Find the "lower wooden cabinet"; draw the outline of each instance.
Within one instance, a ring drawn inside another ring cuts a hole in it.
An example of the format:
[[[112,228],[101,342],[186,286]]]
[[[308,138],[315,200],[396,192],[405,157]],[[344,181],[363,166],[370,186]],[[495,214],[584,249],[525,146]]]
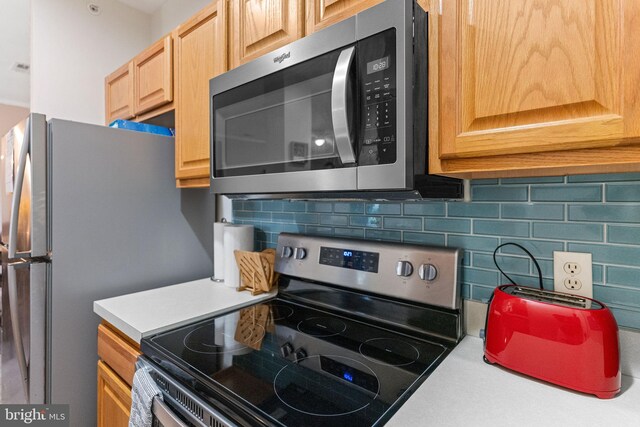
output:
[[[98,354],[100,358],[97,369],[97,427],[127,427],[130,413],[131,401],[131,388],[135,371],[135,364],[140,353],[139,345],[131,340],[118,330],[104,321],[98,328]]]
[[[128,425],[131,403],[131,388],[107,365],[102,361],[98,361],[97,394],[97,427],[125,427]]]

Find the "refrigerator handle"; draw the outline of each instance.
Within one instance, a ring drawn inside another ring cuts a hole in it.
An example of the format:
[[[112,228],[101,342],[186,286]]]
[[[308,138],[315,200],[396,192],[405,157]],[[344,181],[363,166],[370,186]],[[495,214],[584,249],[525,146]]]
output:
[[[26,403],[29,402],[29,375],[20,325],[17,285],[15,266],[8,265],[8,285],[9,307],[10,315],[12,323],[12,329],[16,352],[16,356],[18,361]],[[26,122],[26,126],[19,157],[16,181],[12,198],[11,215],[9,229],[9,241],[8,258],[14,258],[17,252],[17,240],[19,209],[26,167],[26,161],[29,150],[30,142],[30,117]]]
[[[28,404],[30,402],[29,395],[29,375],[20,325],[17,284],[15,266],[10,264],[9,264],[7,269],[8,271],[8,284],[9,308],[12,325],[12,331],[15,344],[16,357],[18,361],[25,400]]]
[[[26,162],[30,144],[30,117],[26,120],[25,132],[23,138],[22,145],[19,157],[16,181],[12,198],[11,212],[9,228],[8,257],[11,259],[15,257],[17,252],[18,218],[25,172],[26,170]]]

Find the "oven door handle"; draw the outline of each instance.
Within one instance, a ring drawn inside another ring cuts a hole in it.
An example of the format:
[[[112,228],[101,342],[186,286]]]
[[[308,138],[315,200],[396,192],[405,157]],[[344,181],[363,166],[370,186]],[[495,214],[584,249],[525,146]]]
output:
[[[154,418],[158,420],[163,427],[189,427],[185,423],[178,418],[164,402],[157,397],[154,397],[152,407],[152,411]]]
[[[351,139],[348,118],[348,82],[349,74],[355,51],[355,47],[351,46],[340,53],[333,76],[331,101],[332,119],[336,145],[339,156],[343,164],[354,164],[356,160]]]

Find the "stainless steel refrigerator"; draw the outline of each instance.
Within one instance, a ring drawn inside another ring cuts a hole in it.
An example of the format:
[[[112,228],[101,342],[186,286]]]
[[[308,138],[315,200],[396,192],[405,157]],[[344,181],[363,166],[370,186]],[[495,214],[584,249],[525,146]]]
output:
[[[96,391],[96,335],[99,318],[92,311],[92,301],[209,276],[212,268],[212,226],[215,210],[213,198],[207,190],[179,190],[174,187],[174,138],[53,119],[48,121],[43,115],[31,114],[29,118],[15,127],[0,142],[0,180],[2,284],[1,343],[1,403],[51,403],[70,404],[71,426],[86,426],[95,423]]]

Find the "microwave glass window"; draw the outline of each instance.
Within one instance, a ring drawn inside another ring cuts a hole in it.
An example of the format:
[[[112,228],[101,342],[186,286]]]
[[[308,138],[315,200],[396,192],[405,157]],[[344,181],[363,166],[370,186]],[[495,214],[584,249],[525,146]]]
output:
[[[213,97],[215,148],[214,156],[215,176],[219,177],[333,168],[342,166],[335,143],[332,118],[331,92],[334,71],[341,49],[327,55],[296,65]]]
[[[330,157],[335,155],[333,136],[327,129],[332,129],[330,88],[333,74],[328,73],[297,84],[254,97],[237,104],[221,109],[220,113],[229,116],[224,124],[224,137],[228,144],[234,148],[226,147],[224,160],[227,166],[236,167],[244,167],[260,164],[276,164],[284,162],[298,164],[307,160]],[[302,125],[300,126],[282,126],[287,123]]]

